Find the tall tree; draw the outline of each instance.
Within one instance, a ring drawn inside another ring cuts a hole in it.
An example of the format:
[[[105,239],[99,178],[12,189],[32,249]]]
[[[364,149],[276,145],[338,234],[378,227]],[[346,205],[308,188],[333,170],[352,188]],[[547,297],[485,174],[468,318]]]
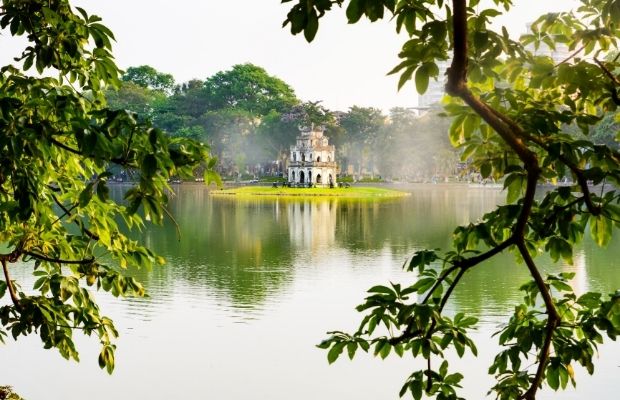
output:
[[[164,106],[167,99],[166,94],[160,91],[152,90],[138,85],[132,82],[122,82],[119,88],[106,91],[106,99],[108,106],[112,109],[121,109],[130,111],[137,114],[143,118],[153,118],[158,109]]]
[[[0,308],[0,340],[4,340],[8,331],[14,339],[36,332],[46,348],[56,348],[64,358],[78,360],[78,354],[73,341],[73,331],[79,330],[88,335],[96,335],[102,345],[98,363],[109,372],[113,371],[116,331],[111,319],[102,314],[89,288],[103,290],[115,296],[143,296],[144,290],[140,283],[125,273],[128,267],[147,268],[164,260],[123,233],[126,229],[141,228],[145,218],[160,223],[166,214],[168,180],[172,175],[190,176],[194,168],[204,162],[211,170],[213,163],[206,146],[181,138],[170,138],[130,112],[106,108],[104,92],[108,86],[118,87],[121,81],[111,53],[113,33],[101,23],[101,19],[64,0],[1,0],[0,5],[0,25],[3,34],[25,37],[28,43],[17,60],[20,66],[6,65],[0,69],[0,219],[1,266],[0,298],[7,296],[9,301]],[[108,195],[108,168],[115,165],[140,171],[140,179],[127,191],[123,202],[117,202]],[[23,290],[13,278],[17,269],[27,269],[35,276],[34,290]]]
[[[365,168],[373,175],[376,161],[378,139],[386,122],[386,118],[380,109],[352,106],[347,113],[341,116],[340,123],[345,132],[346,143],[349,151],[349,162],[355,162],[357,168],[358,174],[362,174]]]
[[[233,66],[230,70],[217,73],[206,80],[204,84],[204,89],[209,100],[208,108],[212,110],[227,108],[239,108],[256,115],[266,115],[273,110],[281,112],[299,103],[292,88],[279,78],[269,75],[263,68],[250,64],[240,64]]]
[[[126,82],[131,82],[141,87],[164,92],[171,93],[175,86],[175,82],[174,77],[170,74],[160,72],[148,65],[143,65],[136,67],[129,67],[122,77],[122,80]]]
[[[614,340],[620,333],[620,291],[608,296],[590,292],[577,297],[568,283],[573,274],[543,275],[534,260],[542,248],[554,260],[572,261],[573,247],[588,229],[596,244],[606,246],[620,218],[620,153],[613,147],[573,138],[564,128],[575,123],[587,135],[607,112],[617,112],[618,58],[600,61],[608,49],[617,47],[620,34],[620,1],[582,0],[579,8],[571,12],[544,15],[531,24],[531,33],[514,40],[505,28],[495,32],[491,25],[493,18],[510,9],[512,0],[494,0],[495,6],[475,0],[335,0],[295,0],[285,22],[294,34],[302,32],[308,41],[315,39],[320,19],[335,5],[345,5],[348,22],[357,23],[363,16],[373,21],[387,17],[409,37],[398,56],[403,60],[391,73],[401,73],[399,88],[413,79],[420,94],[427,90],[429,79],[438,77],[437,61],[452,59],[447,74],[446,91],[451,98],[446,108],[453,118],[449,134],[453,144],[463,147],[463,158],[471,158],[483,175],[503,179],[508,202],[485,215],[481,221],[455,228],[452,248],[446,251],[420,250],[404,266],[418,275],[417,282],[410,286],[374,286],[358,310],[366,313],[356,333],[335,332],[320,346],[329,349],[328,359],[331,363],[346,349],[351,358],[359,347],[367,351],[373,345],[375,354],[385,357],[392,351],[402,356],[407,351],[426,360],[426,367],[411,373],[400,393],[410,392],[416,400],[424,395],[441,399],[456,399],[462,374],[450,372],[445,350],[452,348],[461,357],[467,349],[476,354],[475,344],[466,333],[478,321],[461,313],[451,317],[444,314],[446,305],[468,271],[504,251],[512,251],[533,278],[520,288],[526,295],[497,336],[502,347],[488,371],[497,379],[492,389],[500,399],[535,399],[540,388],[546,384],[555,390],[575,383],[574,365],[579,364],[592,374],[595,350],[605,335]],[[561,177],[568,170],[576,184],[538,194],[538,183]],[[565,59],[557,61],[530,51],[545,46],[554,49],[565,44],[568,51]],[[601,190],[593,191],[590,184],[601,185]]]

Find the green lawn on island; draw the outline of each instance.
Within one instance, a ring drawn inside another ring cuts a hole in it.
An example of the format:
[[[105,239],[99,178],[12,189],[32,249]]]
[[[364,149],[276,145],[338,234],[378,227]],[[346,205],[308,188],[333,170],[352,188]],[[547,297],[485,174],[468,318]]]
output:
[[[351,198],[361,199],[370,198],[392,198],[406,196],[410,193],[375,187],[360,187],[338,188],[297,188],[279,187],[277,188],[265,186],[247,186],[229,189],[211,191],[210,194],[219,196],[222,195],[238,196],[242,197],[255,196],[312,197],[328,197]]]

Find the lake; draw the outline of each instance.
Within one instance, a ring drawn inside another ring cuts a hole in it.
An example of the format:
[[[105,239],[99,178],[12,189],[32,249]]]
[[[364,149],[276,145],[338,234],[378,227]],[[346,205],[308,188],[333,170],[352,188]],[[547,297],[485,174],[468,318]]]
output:
[[[103,294],[96,295],[104,312],[115,320],[120,332],[115,373],[110,377],[97,366],[98,343],[95,338],[77,337],[81,363],[64,361],[56,351],[43,350],[39,338],[31,337],[0,347],[0,384],[10,384],[28,400],[193,399],[336,400],[397,399],[401,384],[421,362],[408,357],[383,360],[363,354],[350,361],[344,356],[329,367],[325,351],[315,348],[329,330],[355,330],[362,316],[353,310],[371,286],[391,282],[413,283],[415,275],[401,271],[404,260],[419,248],[448,247],[454,226],[474,220],[503,201],[504,194],[497,189],[460,186],[420,185],[403,187],[413,195],[402,199],[379,201],[350,201],[335,199],[238,201],[228,198],[210,198],[206,189],[197,185],[178,186],[170,208],[180,226],[180,237],[172,225],[150,228],[138,237],[168,260],[168,266],[137,274],[149,290],[150,298],[118,300]],[[485,372],[498,348],[496,338],[490,338],[523,297],[516,289],[529,278],[525,266],[515,264],[513,255],[503,254],[468,273],[446,309],[450,313],[461,311],[480,317],[478,329],[473,335],[478,341],[479,357],[454,358],[453,367],[466,373],[462,395],[468,399],[484,398],[493,381]],[[598,249],[589,238],[576,250],[574,266],[538,259],[545,272],[571,271],[577,273],[572,283],[577,293],[593,290],[611,292],[620,287],[620,240],[614,240],[606,250]],[[578,387],[565,392],[543,391],[541,399],[615,398],[620,387],[620,344],[612,342],[601,347],[594,378],[577,368]],[[33,285],[26,267],[14,275],[26,287]],[[113,187],[114,195],[121,196],[123,187]]]

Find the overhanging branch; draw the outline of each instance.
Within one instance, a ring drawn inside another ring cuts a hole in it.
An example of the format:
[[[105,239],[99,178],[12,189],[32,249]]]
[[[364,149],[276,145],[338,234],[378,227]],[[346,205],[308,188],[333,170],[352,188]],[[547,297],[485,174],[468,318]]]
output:
[[[453,0],[453,37],[454,47],[452,64],[448,72],[447,93],[460,98],[476,112],[488,125],[492,127],[521,160],[527,173],[527,185],[519,217],[513,231],[513,238],[543,298],[548,317],[547,324],[547,334],[543,345],[540,350],[537,373],[529,388],[523,396],[524,399],[531,400],[535,399],[536,392],[543,379],[549,355],[549,350],[553,334],[560,320],[549,290],[529,253],[524,241],[525,231],[533,207],[536,187],[541,171],[536,153],[529,149],[525,142],[529,137],[524,132],[522,128],[507,116],[494,109],[472,94],[467,85],[467,41],[468,37],[467,18],[467,0]],[[441,305],[445,305],[457,279],[455,279],[448,291],[443,297]],[[582,188],[587,201],[591,201],[586,181]],[[461,270],[457,278],[462,277]]]

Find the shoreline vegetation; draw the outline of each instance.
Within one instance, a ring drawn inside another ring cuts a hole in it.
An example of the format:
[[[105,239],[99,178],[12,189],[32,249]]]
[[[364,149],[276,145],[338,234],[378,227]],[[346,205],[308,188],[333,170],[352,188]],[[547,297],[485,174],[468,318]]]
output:
[[[246,186],[227,189],[217,190],[212,190],[209,194],[213,196],[224,196],[247,197],[261,196],[266,197],[332,197],[352,199],[377,199],[398,198],[411,195],[410,193],[396,190],[376,187],[362,187],[336,188],[299,188],[256,186]]]

